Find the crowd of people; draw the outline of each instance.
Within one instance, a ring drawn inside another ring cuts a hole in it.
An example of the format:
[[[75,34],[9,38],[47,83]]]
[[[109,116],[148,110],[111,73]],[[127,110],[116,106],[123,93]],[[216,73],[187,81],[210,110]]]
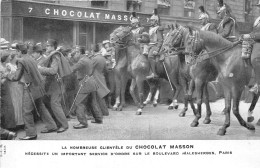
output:
[[[40,131],[44,133],[56,132],[61,133],[65,131],[69,128],[68,119],[77,117],[79,124],[73,126],[74,129],[82,129],[88,127],[87,119],[92,119],[92,123],[103,124],[103,116],[109,115],[106,103],[105,98],[110,92],[107,86],[104,74],[108,69],[113,69],[117,64],[115,56],[115,48],[111,46],[109,40],[104,40],[102,44],[92,45],[90,52],[81,46],[77,46],[71,49],[63,46],[59,46],[56,40],[50,39],[44,44],[39,43],[35,44],[31,42],[15,42],[11,44],[3,38],[1,38],[1,49],[0,54],[1,62],[0,66],[1,82],[1,139],[13,139],[17,135],[13,132],[8,130],[24,125],[25,127],[26,136],[20,139],[25,140],[37,139],[37,133],[34,120],[40,117],[46,128]],[[156,71],[155,64],[164,40],[164,29],[160,24],[160,18],[156,9],[150,19],[150,25],[148,33],[140,24],[137,14],[133,12],[131,18],[131,23],[130,27],[134,37],[133,42],[142,44],[142,54],[146,56],[150,64],[151,73],[145,78],[158,78]],[[199,6],[199,18],[201,25],[201,30],[208,31],[214,31],[224,38],[232,41],[237,35],[235,18],[232,14],[230,7],[221,0],[218,0],[219,4],[219,9],[217,13],[221,21],[218,26],[212,22],[208,13],[203,6]],[[248,48],[251,44],[247,46],[246,39],[252,39],[257,40],[259,35],[255,33],[243,35],[242,55],[246,56],[251,54]],[[251,91],[258,93],[259,89],[259,75],[256,75],[257,82]],[[260,19],[253,25],[257,27]]]
[[[109,91],[106,84],[104,73],[108,67],[113,68],[115,65],[114,50],[109,44],[108,40],[103,41],[102,45],[98,44],[93,45],[90,52],[83,47],[77,46],[72,49],[66,48],[59,46],[56,40],[50,39],[45,44],[28,42],[18,42],[11,44],[3,38],[1,38],[1,62],[0,66],[1,78],[1,139],[11,139],[15,138],[16,134],[10,130],[18,129],[24,125],[26,136],[19,139],[26,140],[32,140],[37,139],[37,133],[35,124],[35,120],[41,119],[46,127],[40,133],[47,133],[54,132],[61,133],[65,131],[69,128],[68,119],[77,117],[79,124],[73,126],[74,129],[88,128],[88,124],[87,120],[92,119],[92,123],[103,124],[103,116],[109,115],[106,103],[104,98],[108,95]]]

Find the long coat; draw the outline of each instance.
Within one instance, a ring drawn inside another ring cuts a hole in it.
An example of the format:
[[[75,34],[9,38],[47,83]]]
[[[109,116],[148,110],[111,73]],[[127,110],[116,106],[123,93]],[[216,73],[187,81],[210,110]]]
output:
[[[229,37],[230,36],[234,34],[231,34],[236,32],[232,32],[235,26],[234,21],[231,17],[227,16],[226,15],[224,19],[223,17],[223,20],[219,23],[218,30],[218,34],[225,38]]]
[[[92,60],[91,60],[87,57],[85,56],[82,58],[72,67],[73,71],[73,72],[77,72],[77,78],[80,82],[81,85],[83,81],[84,83],[79,93],[90,93],[94,91],[97,91],[98,87],[97,82],[96,82],[94,77],[92,76],[90,77],[93,71],[93,65]]]
[[[93,75],[96,80],[97,83],[99,88],[98,89],[97,91],[99,96],[102,98],[104,98],[110,91],[107,86],[106,83],[104,75],[104,73],[106,70],[106,59],[99,53],[98,53],[92,58],[93,64]]]

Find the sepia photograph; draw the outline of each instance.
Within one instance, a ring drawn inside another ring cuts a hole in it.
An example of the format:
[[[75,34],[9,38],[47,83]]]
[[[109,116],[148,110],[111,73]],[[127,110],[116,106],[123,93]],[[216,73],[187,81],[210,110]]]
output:
[[[204,159],[206,163],[212,163],[218,160],[234,160],[243,157],[240,164],[225,163],[226,166],[246,167],[255,168],[260,166],[260,162],[254,160],[260,153],[260,104],[258,100],[260,95],[260,0],[0,0],[0,33],[1,41],[0,56],[1,60],[0,67],[0,112],[1,120],[0,167],[17,167],[21,165],[10,161],[18,159],[23,163],[31,159],[38,160],[39,167],[44,167],[46,163],[40,164],[42,159],[59,162],[61,158],[79,160],[81,163],[83,158],[89,159],[90,166],[99,167],[158,167],[172,159],[190,165],[192,161],[196,162]],[[134,162],[128,165],[124,165],[128,155],[130,160],[143,159],[143,162]],[[106,160],[108,164],[95,163],[102,158]],[[114,160],[121,160],[117,165],[112,164]]]

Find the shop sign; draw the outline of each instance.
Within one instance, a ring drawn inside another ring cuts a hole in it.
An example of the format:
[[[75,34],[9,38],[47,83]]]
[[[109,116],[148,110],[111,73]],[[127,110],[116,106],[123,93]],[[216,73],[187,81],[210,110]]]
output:
[[[184,0],[184,8],[187,9],[194,9],[195,7],[195,2],[192,0]]]
[[[42,3],[29,2],[14,1],[13,4],[13,15],[20,16],[36,17],[53,18],[67,19],[74,20],[90,21],[97,22],[109,22],[122,24],[123,23],[130,23],[130,12],[113,11],[107,10],[88,8],[82,8],[66,6]],[[140,22],[144,24],[148,22],[149,22],[149,17],[151,16],[144,14],[139,14],[138,13]]]

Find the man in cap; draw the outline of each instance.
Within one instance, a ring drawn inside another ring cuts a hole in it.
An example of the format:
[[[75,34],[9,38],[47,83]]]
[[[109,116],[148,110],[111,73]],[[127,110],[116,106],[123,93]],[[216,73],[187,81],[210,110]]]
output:
[[[235,38],[236,33],[237,33],[235,29],[236,25],[236,21],[234,17],[231,14],[231,9],[228,5],[223,2],[223,0],[218,0],[219,7],[219,11],[218,9],[217,13],[220,19],[222,19],[218,26],[218,34],[227,39],[230,40],[234,38]]]
[[[160,25],[160,19],[157,13],[157,9],[154,9],[153,15],[150,17],[151,26],[149,30],[149,44],[147,48],[144,48],[144,55],[148,55],[148,58],[150,65],[152,73],[152,74],[146,77],[148,79],[152,78],[156,78],[159,76],[156,74],[155,65],[155,57],[159,55],[159,52],[163,43],[163,29]]]
[[[50,95],[50,100],[51,108],[53,112],[55,117],[61,126],[57,131],[59,133],[66,131],[68,128],[68,122],[62,108],[61,101],[63,100],[64,102],[64,91],[62,78],[72,73],[68,60],[58,51],[56,50],[58,45],[57,41],[52,39],[51,39],[47,41],[46,48],[47,58],[43,64],[45,66],[38,66],[39,70],[42,75],[46,76],[45,86],[46,92],[47,90],[47,95]]]
[[[258,93],[260,92],[260,57],[259,52],[260,42],[259,44],[260,38],[260,15],[255,21],[253,27],[253,32],[249,34],[246,34],[242,35],[243,42],[242,45],[242,58],[250,60],[251,58],[251,62],[253,66],[254,70],[256,83],[255,84],[249,91],[257,94]],[[254,49],[251,40],[258,42],[254,44]],[[259,2],[256,6],[259,8],[260,7],[260,3]]]
[[[208,13],[205,11],[204,6],[199,6],[199,13],[200,13],[199,17],[200,23],[202,27],[201,26],[201,30],[206,31],[213,31],[217,33],[217,29],[215,24],[210,22],[210,19]]]
[[[40,111],[43,120],[46,125],[46,129],[48,129],[48,132],[56,131],[57,127],[53,119],[48,111],[44,105],[42,101],[42,97],[44,96],[45,92],[43,86],[43,78],[37,68],[37,64],[27,53],[27,46],[21,43],[16,44],[17,56],[21,58],[17,58],[17,69],[14,75],[12,74],[5,74],[6,78],[11,81],[18,81],[24,86],[23,97],[23,107],[22,105],[23,111],[23,118],[25,125],[26,136],[19,139],[24,140],[33,140],[37,139],[37,134],[33,116],[32,111],[35,109],[38,115]],[[47,133],[44,129],[41,133]],[[37,103],[38,107],[35,107]]]
[[[98,86],[96,82],[94,77],[90,75],[93,73],[93,64],[92,60],[88,57],[88,52],[86,55],[85,50],[82,46],[81,53],[81,57],[79,60],[72,68],[74,72],[77,72],[77,79],[79,80],[80,86],[75,102],[76,108],[76,113],[79,124],[72,126],[76,129],[88,128],[87,118],[84,112],[85,110],[85,106],[87,105],[91,105],[91,108],[93,112],[93,116],[95,119],[95,121],[99,121],[100,124],[103,120],[103,116],[97,100],[97,92]],[[90,99],[91,98],[90,102],[92,103],[88,104],[88,99]]]
[[[93,45],[93,49],[94,55],[92,58],[93,64],[93,71],[92,75],[93,75],[98,85],[98,89],[97,91],[98,95],[97,99],[99,100],[99,104],[101,108],[102,112],[104,116],[108,116],[109,114],[108,109],[106,105],[104,97],[108,95],[110,91],[107,86],[106,83],[105,79],[104,74],[106,70],[106,61],[104,57],[100,54],[99,49],[99,45],[97,44],[95,45]],[[99,123],[99,121],[98,121],[95,123]]]

